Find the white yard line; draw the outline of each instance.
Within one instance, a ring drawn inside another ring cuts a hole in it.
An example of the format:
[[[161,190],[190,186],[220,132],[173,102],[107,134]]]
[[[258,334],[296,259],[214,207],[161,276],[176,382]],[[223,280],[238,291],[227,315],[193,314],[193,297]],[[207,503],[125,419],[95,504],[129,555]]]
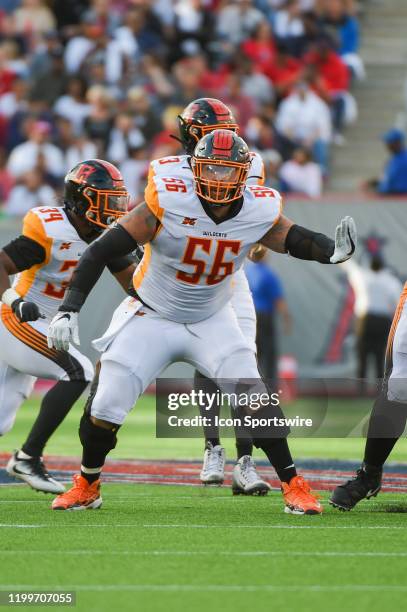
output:
[[[62,590],[105,592],[109,591],[120,592],[135,592],[139,591],[156,592],[260,592],[342,592],[346,591],[361,592],[407,592],[407,585],[365,585],[361,584],[327,585],[313,584],[315,585],[275,585],[271,584],[259,585],[244,585],[200,584],[195,585],[191,584],[132,584],[74,585],[70,584],[56,585],[4,584],[0,584],[1,590]]]
[[[95,555],[112,556],[181,556],[200,556],[253,557],[290,557],[294,556],[301,557],[377,557],[402,558],[407,557],[407,552],[379,552],[375,551],[369,552],[322,551],[318,552],[290,551],[193,551],[157,550],[147,551],[125,550],[94,550],[90,549],[86,550],[81,549],[77,550],[50,550],[2,550],[1,555],[44,555],[45,552],[47,555],[78,556],[91,556]]]
[[[198,529],[301,529],[317,529],[344,530],[348,529],[352,530],[356,529],[361,530],[374,530],[378,529],[389,530],[401,530],[405,531],[405,526],[379,525],[371,526],[359,525],[334,526],[321,524],[315,525],[291,525],[287,524],[281,525],[272,525],[268,524],[254,525],[228,524],[230,525],[218,524],[133,524],[129,523],[123,524],[96,524],[92,523],[74,524],[70,523],[30,524],[22,524],[0,523],[0,528],[24,528],[28,529],[47,528],[51,529],[60,528],[83,528],[87,529],[94,528],[137,528],[141,529],[152,528],[169,528]],[[316,517],[316,521],[321,520]]]

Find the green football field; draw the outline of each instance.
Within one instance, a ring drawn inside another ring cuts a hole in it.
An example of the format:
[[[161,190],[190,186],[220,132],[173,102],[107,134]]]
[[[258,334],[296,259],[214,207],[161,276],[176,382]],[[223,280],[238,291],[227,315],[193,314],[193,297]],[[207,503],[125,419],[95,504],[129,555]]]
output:
[[[407,591],[407,514],[407,503],[402,495],[388,493],[361,505],[351,513],[338,513],[325,504],[324,516],[298,517],[284,514],[280,492],[274,491],[264,498],[233,497],[229,489],[137,484],[110,484],[103,487],[104,505],[100,511],[69,513],[49,511],[51,497],[36,493],[23,486],[0,486],[0,542],[2,555],[0,590],[75,590],[77,595],[76,609],[163,611],[196,610],[237,611],[274,609],[292,611],[338,610],[351,606],[356,610],[383,610],[385,606],[402,609]],[[118,445],[112,456],[117,458],[166,459],[201,458],[202,440],[157,440],[154,436],[154,400],[146,397],[120,432]],[[347,458],[360,459],[364,441],[355,438],[346,440],[291,440],[295,457]],[[58,455],[79,455],[79,445],[76,432],[80,413],[79,405],[70,415],[49,445],[48,453]],[[36,412],[37,402],[31,401],[21,409],[14,430],[0,440],[0,452],[7,452],[20,445]],[[407,461],[407,444],[403,440],[390,458],[396,461]],[[233,458],[233,440],[224,440],[229,458]]]

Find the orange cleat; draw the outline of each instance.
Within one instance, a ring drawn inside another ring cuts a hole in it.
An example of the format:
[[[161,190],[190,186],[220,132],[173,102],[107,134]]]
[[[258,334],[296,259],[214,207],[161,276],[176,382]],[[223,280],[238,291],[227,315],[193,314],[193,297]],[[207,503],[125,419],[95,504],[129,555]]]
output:
[[[102,498],[100,494],[100,479],[90,484],[89,485],[88,481],[79,474],[73,476],[73,487],[64,493],[55,498],[52,504],[52,510],[83,510],[100,508],[102,504]]]
[[[310,515],[321,514],[323,509],[318,500],[318,497],[312,493],[309,485],[302,476],[296,476],[291,479],[289,484],[282,482],[282,491],[285,504],[285,512],[287,513],[301,515]]]

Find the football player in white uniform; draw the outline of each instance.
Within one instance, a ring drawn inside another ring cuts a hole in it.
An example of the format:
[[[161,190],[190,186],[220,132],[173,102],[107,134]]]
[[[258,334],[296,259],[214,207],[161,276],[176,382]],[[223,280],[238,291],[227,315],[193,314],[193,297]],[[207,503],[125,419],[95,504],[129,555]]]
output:
[[[216,129],[227,129],[238,133],[238,126],[230,109],[221,100],[210,98],[201,98],[193,101],[186,107],[179,117],[179,130],[180,140],[187,154],[153,160],[150,165],[148,181],[153,184],[155,177],[172,175],[170,176],[190,180],[192,175],[190,160],[197,142],[206,134]],[[255,495],[263,495],[268,493],[270,486],[258,474],[252,457],[253,445],[250,434],[242,428],[235,428],[237,461],[234,467],[232,487],[234,494]],[[255,349],[256,331],[256,315],[251,294],[243,267],[230,277],[233,289],[231,302],[242,332]],[[203,484],[222,484],[224,480],[225,450],[221,445],[218,426],[204,427],[205,442],[204,457],[200,478]],[[260,185],[264,184],[264,165],[259,153],[251,152],[251,164],[247,184]],[[216,383],[196,370],[194,384],[196,391],[200,390],[207,394],[215,394],[217,390]],[[199,407],[202,417],[210,414],[213,424],[215,415],[219,416],[219,408],[217,404],[208,412],[208,406],[203,403]]]
[[[67,350],[78,332],[78,313],[109,259],[131,253],[138,244],[145,244],[145,253],[133,277],[135,298],[128,297],[115,312],[110,326],[102,338],[93,343],[102,353],[99,371],[81,421],[79,433],[83,449],[81,474],[75,475],[73,488],[54,499],[53,508],[57,510],[98,508],[101,504],[100,475],[108,452],[115,447],[117,432],[144,389],[170,363],[181,360],[189,362],[224,389],[236,389],[250,380],[249,389],[268,393],[258,371],[255,350],[241,331],[231,304],[230,276],[241,267],[250,249],[258,242],[269,248],[298,258],[330,264],[346,261],[355,250],[356,230],[353,219],[346,217],[337,228],[335,240],[297,225],[282,215],[280,194],[269,187],[245,185],[250,167],[250,153],[244,140],[229,130],[215,130],[198,141],[191,161],[192,173],[191,179],[168,176],[156,177],[146,190],[144,202],[86,250],[74,273],[63,302],[48,331],[49,346]],[[296,473],[287,442],[288,428],[278,427],[273,433],[256,426],[253,430],[253,443],[265,452],[281,480],[286,512],[301,514],[319,514],[323,509],[306,481]],[[257,418],[283,417],[282,411],[271,403],[255,412]]]
[[[0,250],[0,292],[1,296],[0,347],[0,435],[4,435],[13,425],[18,408],[30,394],[37,377],[59,381],[44,396],[39,414],[24,444],[14,453],[7,466],[8,473],[26,482],[35,489],[55,493],[63,491],[64,486],[48,475],[41,458],[46,443],[93,377],[93,367],[89,359],[72,346],[67,353],[47,347],[46,330],[62,301],[69,279],[87,245],[103,232],[105,228],[127,212],[128,195],[117,167],[101,160],[89,160],[78,165],[65,177],[64,206],[34,208],[24,217],[22,234]],[[127,288],[134,269],[131,258],[126,256],[110,262],[109,268]],[[17,274],[11,288],[9,276]]]

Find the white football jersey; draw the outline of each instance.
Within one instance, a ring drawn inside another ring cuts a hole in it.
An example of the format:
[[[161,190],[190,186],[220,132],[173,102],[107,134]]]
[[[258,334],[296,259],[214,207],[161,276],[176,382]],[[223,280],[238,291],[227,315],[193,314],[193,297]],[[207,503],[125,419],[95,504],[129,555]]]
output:
[[[145,201],[153,213],[162,222],[152,241],[146,245],[143,258],[135,272],[133,280],[135,290],[143,301],[165,318],[182,323],[194,323],[210,317],[231,299],[232,291],[230,276],[240,268],[251,247],[258,242],[277,221],[281,212],[281,196],[277,191],[257,184],[245,187],[241,208],[236,215],[220,222],[215,222],[205,211],[195,192],[193,176],[190,170],[181,179],[178,173],[174,176],[168,171],[166,176],[153,173],[146,188]]]
[[[42,313],[49,319],[53,318],[63,300],[66,288],[82,254],[88,245],[79,236],[62,207],[38,207],[30,210],[24,218],[22,234],[35,241],[44,247],[46,255],[45,261],[19,273],[15,278],[13,286],[17,293],[29,301],[35,302]]]

